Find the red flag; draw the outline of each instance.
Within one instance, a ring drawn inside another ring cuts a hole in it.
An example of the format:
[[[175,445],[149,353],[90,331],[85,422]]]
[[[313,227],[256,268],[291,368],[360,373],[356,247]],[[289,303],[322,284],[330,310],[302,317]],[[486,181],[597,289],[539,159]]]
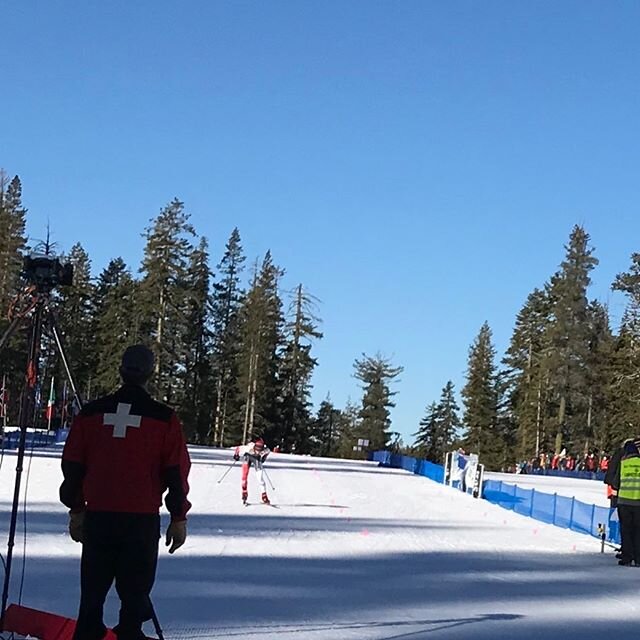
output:
[[[37,372],[35,364],[33,360],[30,360],[28,364],[27,373],[27,383],[30,388],[32,388],[36,385],[37,379]]]

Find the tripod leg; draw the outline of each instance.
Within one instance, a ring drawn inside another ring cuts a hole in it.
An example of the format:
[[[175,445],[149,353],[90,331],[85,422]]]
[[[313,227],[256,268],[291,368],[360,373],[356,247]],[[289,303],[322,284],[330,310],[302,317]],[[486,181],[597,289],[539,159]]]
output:
[[[25,386],[22,397],[20,416],[20,437],[18,447],[15,482],[9,533],[8,546],[5,565],[5,576],[0,615],[0,631],[3,631],[10,585],[13,552],[19,507],[21,481],[26,444],[26,437],[29,417],[34,403],[38,372],[38,364],[42,331],[43,310],[40,304],[36,308],[32,319],[32,323]]]
[[[69,364],[61,337],[58,328],[55,316],[52,310],[48,308],[48,321],[66,372],[74,397],[78,409],[82,408],[83,404],[82,399],[77,389]]]
[[[16,316],[11,323],[0,339],[0,352],[4,348],[20,323],[23,318],[20,316]]]

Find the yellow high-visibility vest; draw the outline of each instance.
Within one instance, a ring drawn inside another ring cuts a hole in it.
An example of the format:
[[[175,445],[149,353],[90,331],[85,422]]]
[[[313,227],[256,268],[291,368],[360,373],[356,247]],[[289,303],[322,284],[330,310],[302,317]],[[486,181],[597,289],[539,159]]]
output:
[[[640,457],[635,456],[621,460],[620,475],[620,485],[618,493],[619,500],[637,501],[640,505]]]

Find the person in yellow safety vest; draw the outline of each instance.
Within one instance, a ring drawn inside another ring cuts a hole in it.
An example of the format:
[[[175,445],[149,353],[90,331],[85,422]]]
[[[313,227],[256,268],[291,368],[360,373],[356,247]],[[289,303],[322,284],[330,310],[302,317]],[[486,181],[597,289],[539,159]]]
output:
[[[617,485],[618,497],[618,510],[622,537],[624,541],[619,564],[625,566],[640,566],[640,452],[636,442],[626,442],[623,449],[623,453],[620,465]]]
[[[623,455],[625,445],[634,442],[633,438],[627,438],[615,452],[611,458],[604,478],[604,482],[607,486],[607,496],[610,501],[610,508],[616,509],[616,513],[610,516],[610,521],[616,522],[615,526],[619,527],[619,513],[617,507],[617,498],[620,470],[620,465]],[[620,548],[616,554],[616,558],[620,559],[625,555],[623,551],[625,544],[621,529],[619,529],[620,535]],[[612,532],[614,528],[610,525]]]

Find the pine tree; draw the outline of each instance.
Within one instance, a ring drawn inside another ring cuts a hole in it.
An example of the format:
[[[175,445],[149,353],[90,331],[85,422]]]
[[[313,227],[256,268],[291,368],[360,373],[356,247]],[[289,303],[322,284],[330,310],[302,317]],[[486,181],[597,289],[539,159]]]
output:
[[[356,447],[358,439],[362,437],[360,430],[361,419],[360,416],[361,409],[349,399],[343,409],[336,414],[337,424],[331,425],[335,433],[334,437],[335,445],[335,456],[341,458],[359,458],[363,456],[353,450]],[[370,445],[369,450],[376,450]]]
[[[546,340],[551,310],[551,305],[547,289],[535,289],[528,297],[516,320],[516,324],[509,347],[503,360],[507,368],[504,378],[504,390],[506,405],[503,406],[503,412],[510,412],[517,432],[517,438],[514,455],[520,458],[530,458],[548,447],[545,429],[548,408],[546,403],[549,373],[545,366],[548,349]]]
[[[368,439],[372,450],[385,448],[390,440],[390,431],[391,424],[390,411],[395,405],[391,398],[398,393],[390,391],[390,385],[404,369],[400,367],[393,367],[390,361],[378,353],[372,357],[363,354],[360,360],[354,362],[355,376],[362,384],[363,392],[362,405],[360,411],[360,419],[359,430],[363,439]]]
[[[213,420],[208,439],[210,443],[223,447],[226,441],[227,417],[240,415],[239,365],[240,327],[240,311],[244,297],[244,292],[239,284],[245,259],[242,249],[239,231],[235,227],[226,245],[226,251],[217,268],[218,280],[214,285],[212,304],[213,338],[213,363],[214,395]]]
[[[468,365],[465,385],[462,391],[465,406],[464,415],[464,423],[467,429],[465,443],[472,453],[478,453],[481,462],[489,468],[497,468],[501,466],[504,445],[499,436],[497,422],[497,408],[495,350],[492,344],[492,334],[489,325],[485,322],[469,351]]]
[[[439,463],[442,459],[442,450],[438,419],[438,407],[436,403],[432,402],[427,406],[424,417],[420,421],[418,430],[414,435],[415,439],[414,444],[414,451],[420,457]]]
[[[609,406],[609,395],[612,367],[612,357],[614,346],[614,340],[609,324],[609,317],[607,309],[601,304],[597,302],[591,302],[589,308],[589,335],[586,378],[588,393],[587,418],[585,423],[584,442],[584,454],[588,453],[589,449],[594,445],[597,450],[610,450],[612,443],[612,433],[611,414]]]
[[[186,319],[185,314],[188,296],[186,281],[189,261],[193,248],[190,240],[196,235],[182,202],[175,197],[160,213],[145,233],[146,244],[141,270],[143,275],[138,300],[138,312],[141,317],[141,336],[154,350],[156,360],[154,377],[150,386],[155,395],[166,402],[179,406],[184,398],[184,376]]]
[[[566,254],[558,272],[551,279],[549,291],[551,303],[551,321],[546,329],[549,346],[547,364],[554,401],[557,405],[555,451],[560,453],[565,439],[570,447],[575,447],[583,440],[589,400],[587,373],[590,331],[589,324],[589,303],[587,297],[587,290],[590,283],[590,272],[598,263],[589,244],[589,236],[581,226],[575,226],[566,247]]]
[[[17,292],[23,259],[23,253],[26,245],[25,228],[26,209],[22,206],[22,188],[18,175],[9,180],[5,172],[0,169],[0,330],[5,326],[8,308],[11,301]]]
[[[638,358],[638,343],[639,337],[634,320],[625,314],[623,318],[619,334],[612,340],[609,380],[609,385],[607,391],[607,399],[609,432],[601,438],[603,450],[610,451],[620,446],[623,440],[636,434],[640,431],[640,393],[638,389],[638,382],[640,378],[640,362]]]
[[[517,459],[518,443],[519,439],[518,426],[511,402],[509,378],[508,372],[501,370],[497,372],[495,389],[496,401],[496,432],[497,436],[496,467],[504,472]]]
[[[287,449],[293,449],[304,454],[309,451],[308,440],[311,423],[310,404],[311,376],[318,361],[311,356],[311,340],[323,338],[317,328],[318,320],[313,313],[314,299],[299,285],[296,289],[295,295],[289,313],[291,319],[287,324],[288,339],[282,355],[279,376],[282,386],[282,392],[279,427],[272,436]]]
[[[75,243],[64,260],[73,265],[73,285],[62,287],[58,290],[56,304],[57,318],[68,359],[80,394],[87,400],[96,396],[97,390],[95,384],[96,354],[94,336],[95,325],[92,304],[94,296],[94,286],[91,281],[91,263],[87,253],[80,243]],[[56,379],[60,381],[66,377],[62,364],[58,362],[56,369]],[[51,358],[53,346],[47,349]],[[52,357],[54,361],[58,359],[57,354]]]
[[[431,403],[427,408],[425,417],[420,421],[420,428],[415,435],[416,439],[414,447],[422,456],[436,463],[442,463],[447,452],[451,450],[462,424],[458,415],[459,408],[455,399],[453,382],[449,381],[442,390],[440,399],[438,403]]]
[[[440,425],[442,443],[445,451],[450,448],[463,424],[459,417],[459,407],[455,399],[454,386],[452,381],[448,381],[442,391],[438,406],[438,410]]]
[[[0,337],[9,327],[8,310],[20,286],[20,276],[26,242],[25,231],[25,221],[26,211],[21,202],[22,193],[20,179],[16,176],[10,180],[4,171],[0,169]],[[0,386],[5,379],[7,387],[8,420],[17,420],[20,391],[24,375],[26,344],[26,333],[17,331],[0,354]]]
[[[93,305],[96,355],[95,386],[96,394],[100,395],[112,392],[120,383],[119,369],[121,357],[125,347],[134,344],[138,341],[138,321],[135,311],[135,300],[136,284],[124,261],[120,258],[112,259],[99,276],[95,290]]]
[[[244,302],[241,313],[241,346],[238,356],[240,379],[240,394],[242,413],[234,423],[236,427],[235,434],[233,430],[234,424],[230,424],[233,435],[240,437],[244,443],[258,434],[269,442],[284,447],[284,443],[278,440],[280,384],[278,378],[281,352],[284,344],[282,303],[279,295],[278,286],[283,271],[273,263],[271,253],[267,251],[259,272],[256,271],[253,282]]]
[[[631,255],[631,264],[628,270],[617,275],[612,285],[613,290],[624,292],[627,297],[627,303],[618,336],[613,340],[611,347],[609,385],[607,396],[609,409],[609,432],[603,444],[607,451],[618,446],[624,439],[640,432],[640,395],[638,391],[640,380],[640,252]]]
[[[315,418],[312,422],[312,427],[307,442],[307,451],[310,455],[329,457],[337,456],[340,436],[340,429],[342,417],[340,410],[335,407],[328,396],[320,404]]]
[[[187,297],[185,343],[185,381],[184,400],[181,412],[188,440],[199,443],[204,442],[211,422],[212,411],[209,392],[211,384],[211,300],[208,244],[205,238],[201,238],[198,248],[193,250],[190,256],[186,282]]]

